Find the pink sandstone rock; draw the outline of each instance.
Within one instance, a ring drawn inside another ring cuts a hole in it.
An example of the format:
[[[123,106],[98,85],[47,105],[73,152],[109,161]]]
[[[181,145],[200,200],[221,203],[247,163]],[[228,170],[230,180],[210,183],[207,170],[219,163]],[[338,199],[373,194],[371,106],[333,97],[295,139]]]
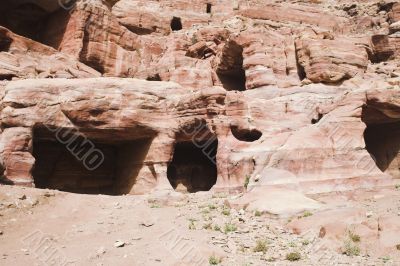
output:
[[[389,17],[392,23],[400,21],[400,3],[396,2],[398,3],[394,3],[389,13]]]
[[[346,19],[322,12],[316,8],[300,5],[284,4],[286,5],[265,5],[261,8],[251,8],[245,9],[238,13],[244,16],[254,19],[272,20],[280,22],[293,22],[301,24],[303,23],[307,24],[320,26],[320,27],[335,31],[341,30],[345,25],[348,21]]]
[[[15,78],[19,79],[28,78],[78,78],[99,77],[100,73],[89,67],[52,48],[15,34],[5,28],[0,27],[0,77],[3,79],[11,79]]]
[[[334,40],[326,39],[311,39],[308,35],[296,41],[296,51],[299,64],[304,68],[305,76],[313,82],[319,82],[334,83],[360,75],[366,70],[368,63],[367,47],[361,43],[359,43],[355,40],[340,38]]]
[[[154,190],[175,189],[191,192],[206,190],[244,191],[243,184],[248,176],[253,187],[260,185],[270,188],[300,189],[302,193],[318,193],[390,185],[399,177],[397,135],[400,112],[398,104],[399,84],[392,80],[398,76],[398,35],[389,31],[396,20],[397,3],[381,6],[376,2],[360,3],[354,8],[346,8],[348,1],[336,8],[324,0],[319,4],[262,3],[258,1],[122,1],[80,0],[70,11],[55,7],[45,2],[27,1],[23,4],[6,0],[7,4],[2,4],[0,24],[9,28],[1,28],[0,48],[2,149],[1,158],[6,182],[80,192],[126,194],[143,194]],[[105,163],[95,173],[87,172],[57,140],[54,134],[69,129],[74,129],[65,136],[76,136],[78,130],[107,156]],[[210,148],[208,161],[199,159],[205,152],[197,153],[193,143]],[[50,161],[57,166],[51,175],[47,162],[57,157],[55,153],[66,160]],[[105,177],[114,175],[113,183]],[[42,78],[16,81],[11,79]],[[381,140],[378,135],[383,134],[387,140]],[[46,79],[64,77],[76,79]]]
[[[133,75],[137,70],[137,66],[140,60],[140,55],[138,51],[140,47],[137,36],[124,27],[120,25],[107,6],[106,6],[99,0],[94,1],[78,1],[75,7],[68,12],[61,10],[50,17],[45,32],[45,43],[55,48],[76,58],[87,65],[92,67],[107,76],[113,76],[128,77]]]

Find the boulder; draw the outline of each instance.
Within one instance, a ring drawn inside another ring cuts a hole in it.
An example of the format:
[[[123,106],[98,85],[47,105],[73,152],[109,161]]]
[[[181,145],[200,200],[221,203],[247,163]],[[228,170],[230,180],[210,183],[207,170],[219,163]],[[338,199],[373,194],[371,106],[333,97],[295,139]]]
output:
[[[301,65],[304,70],[305,76],[310,80],[314,82],[333,83],[337,83],[344,80],[352,78],[357,75],[362,75],[366,70],[368,63],[368,58],[367,47],[361,43],[354,40],[344,38],[340,38],[332,40],[328,39],[311,39],[307,37],[304,37],[296,40],[296,50],[298,63]]]
[[[281,217],[288,217],[306,211],[316,210],[322,207],[322,205],[316,201],[309,198],[299,191],[287,189],[272,188],[257,186],[252,189],[236,200],[229,200],[227,204],[236,209],[245,209],[252,212],[259,211],[257,212],[266,213]]]

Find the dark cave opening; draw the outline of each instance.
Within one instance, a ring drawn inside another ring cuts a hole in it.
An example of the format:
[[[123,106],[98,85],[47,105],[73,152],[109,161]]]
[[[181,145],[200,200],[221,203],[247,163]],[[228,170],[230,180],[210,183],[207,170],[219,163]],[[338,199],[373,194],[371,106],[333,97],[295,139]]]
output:
[[[66,29],[63,28],[65,21],[60,22],[61,18],[63,20],[69,17],[69,12],[58,5],[51,4],[50,10],[46,10],[34,3],[30,2],[17,1],[13,2],[9,1],[5,1],[4,3],[0,3],[0,25],[5,27],[14,33],[33,40],[53,47],[57,49],[57,43],[61,41],[56,39],[63,35],[53,29],[56,29],[62,32]]]
[[[231,126],[231,131],[234,137],[239,140],[242,141],[249,142],[253,142],[261,138],[262,134],[262,132],[256,129],[246,129],[240,128],[237,126]]]
[[[211,3],[207,3],[206,8],[206,13],[211,13],[212,9],[212,4]]]
[[[318,117],[316,118],[312,118],[311,121],[312,124],[316,124],[323,118],[323,114],[319,113],[318,112]]]
[[[118,195],[127,194],[135,183],[137,176],[149,149],[152,139],[141,139],[129,141],[110,142],[102,141],[93,141],[86,138],[81,135],[71,134],[68,131],[56,134],[62,138],[48,138],[49,134],[41,135],[38,131],[34,133],[33,148],[33,155],[35,159],[35,166],[33,172],[34,183],[37,188],[55,189],[67,192],[86,194],[95,194]]]
[[[183,27],[182,26],[181,18],[177,17],[173,17],[171,21],[171,30],[173,31],[177,31],[182,30]]]
[[[162,81],[162,80],[159,74],[157,72],[156,74],[148,76],[146,79],[148,81]]]
[[[209,191],[215,184],[217,180],[217,173],[216,158],[218,143],[218,139],[211,139],[211,140],[196,144],[191,141],[178,142],[175,146],[173,158],[168,167],[167,174],[170,183],[175,190],[182,192],[187,192],[192,193],[200,191]]]
[[[0,30],[0,52],[7,51],[8,51],[12,43],[12,39],[8,36],[7,37],[7,32],[3,31],[5,30]]]
[[[362,114],[362,120],[367,126],[364,132],[364,138],[367,150],[373,158],[377,166],[381,171],[389,174],[396,178],[400,178],[400,153],[399,155],[400,147],[400,121],[397,121],[386,116],[381,112],[379,110],[369,106],[364,106]]]
[[[230,41],[226,43],[222,51],[220,58],[221,63],[217,66],[216,73],[224,88],[229,91],[233,90],[242,91],[246,91],[246,76],[245,71],[243,65],[243,48],[238,44],[234,41]]]

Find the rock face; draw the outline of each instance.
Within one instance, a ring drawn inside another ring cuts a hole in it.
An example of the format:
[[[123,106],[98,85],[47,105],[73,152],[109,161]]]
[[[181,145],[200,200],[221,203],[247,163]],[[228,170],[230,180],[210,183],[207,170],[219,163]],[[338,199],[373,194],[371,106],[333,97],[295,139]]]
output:
[[[331,6],[329,1],[299,4],[252,1],[123,1],[79,0],[68,5],[55,6],[45,1],[7,1],[0,3],[0,67],[1,117],[0,160],[3,172],[2,183],[50,188],[83,193],[126,194],[141,194],[164,189],[193,192],[204,190],[242,191],[248,179],[250,188],[256,186],[301,190],[307,194],[388,185],[400,176],[398,163],[400,114],[398,4],[370,0],[350,6],[350,1],[341,1],[341,5]]]
[[[102,74],[84,64],[52,48],[17,35],[11,32],[4,27],[0,27],[0,78],[3,79],[9,80],[13,78],[79,78],[98,77]]]
[[[296,50],[299,64],[303,69],[306,78],[316,83],[324,82],[325,83],[336,83],[347,79],[352,78],[358,74],[362,73],[366,70],[368,63],[368,56],[366,47],[361,44],[357,45],[356,41],[340,38],[335,40],[325,39],[312,39],[308,36],[296,40]]]
[[[62,10],[50,16],[46,29],[43,35],[45,43],[63,52],[71,55],[87,65],[97,70],[107,76],[129,77],[135,73],[140,56],[137,50],[139,45],[137,42],[137,36],[120,25],[115,17],[113,17],[109,8],[100,1],[78,1],[74,7],[67,13]]]

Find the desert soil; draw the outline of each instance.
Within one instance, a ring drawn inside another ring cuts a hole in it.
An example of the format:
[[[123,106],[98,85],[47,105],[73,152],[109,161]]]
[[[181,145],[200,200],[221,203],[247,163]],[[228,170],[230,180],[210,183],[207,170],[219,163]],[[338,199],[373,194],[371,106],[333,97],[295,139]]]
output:
[[[237,196],[230,196],[208,192],[182,195],[174,193],[143,196],[124,196],[82,195],[49,190],[4,186],[0,186],[0,265],[71,265],[207,265],[211,262],[222,265],[400,265],[396,261],[400,254],[392,254],[382,257],[372,257],[363,253],[358,256],[349,256],[333,251],[317,249],[320,236],[311,234],[297,235],[291,232],[286,225],[294,219],[307,219],[317,213],[310,213],[293,217],[276,217],[269,215],[226,208],[226,202]],[[377,217],[388,212],[400,215],[400,191],[394,188],[383,191],[367,191],[314,196],[321,201],[328,202],[330,207],[338,209],[352,207],[363,208],[371,216]],[[298,252],[301,257],[298,261],[287,261],[287,255],[292,252]]]

